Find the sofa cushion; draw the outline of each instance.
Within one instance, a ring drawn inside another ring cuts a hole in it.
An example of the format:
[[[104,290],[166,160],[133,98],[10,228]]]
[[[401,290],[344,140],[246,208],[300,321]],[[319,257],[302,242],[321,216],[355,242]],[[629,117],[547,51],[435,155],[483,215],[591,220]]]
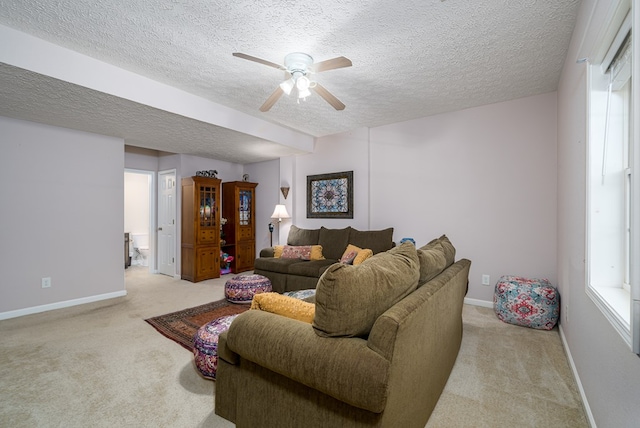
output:
[[[252,310],[261,310],[269,312],[308,323],[312,323],[315,311],[315,305],[293,297],[286,296],[276,293],[263,293],[255,295],[250,306]]]
[[[420,276],[417,251],[413,244],[405,243],[386,252],[380,253],[370,258],[358,266],[354,266],[337,263],[330,266],[321,277],[316,288],[316,311],[313,327],[319,336],[334,337],[366,336],[379,316],[396,303],[415,290]]]
[[[441,237],[434,239],[422,247],[420,249],[430,249],[435,247],[439,242],[443,249],[446,261],[446,265],[445,268],[449,266],[454,263],[455,259],[456,250],[447,236],[443,234]]]
[[[313,260],[295,264],[290,266],[288,272],[291,275],[295,275],[315,278],[319,278],[329,266],[336,262],[335,260],[322,259],[324,260]]]
[[[323,255],[328,259],[339,260],[349,243],[349,237],[351,229],[353,228],[349,227],[342,229],[329,229],[321,226],[318,243],[323,247]]]
[[[291,266],[295,264],[303,263],[307,263],[306,261],[302,261],[298,259],[292,259],[274,258],[269,257],[265,258],[256,258],[254,265],[254,270],[256,270],[279,273],[288,274]]]
[[[442,244],[438,241],[437,241],[428,248],[422,248],[417,250],[420,267],[420,277],[418,285],[419,287],[435,277],[445,269],[447,262]]]
[[[303,245],[315,245],[319,243],[319,237],[320,229],[303,229],[296,226],[292,225],[289,232],[287,240],[287,244],[296,246]]]
[[[296,246],[287,245],[283,246],[281,251],[278,250],[280,246],[276,246],[274,253],[274,257],[289,258],[296,258],[302,260],[320,260],[324,259],[322,252],[322,246],[318,245]]]
[[[388,228],[383,230],[365,231],[361,231],[352,228],[349,237],[349,243],[350,243],[361,248],[371,249],[374,254],[389,250],[393,247],[393,228]]]

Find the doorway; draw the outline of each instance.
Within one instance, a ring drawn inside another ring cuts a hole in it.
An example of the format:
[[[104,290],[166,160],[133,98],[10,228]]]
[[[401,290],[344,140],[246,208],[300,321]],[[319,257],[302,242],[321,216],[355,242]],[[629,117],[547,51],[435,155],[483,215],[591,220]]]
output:
[[[124,218],[124,232],[129,234],[129,254],[131,258],[131,265],[135,265],[147,267],[151,273],[156,270],[155,257],[155,224],[154,220],[155,216],[154,177],[154,172],[141,170],[125,169],[124,176],[124,192],[125,198],[124,205],[125,209]]]

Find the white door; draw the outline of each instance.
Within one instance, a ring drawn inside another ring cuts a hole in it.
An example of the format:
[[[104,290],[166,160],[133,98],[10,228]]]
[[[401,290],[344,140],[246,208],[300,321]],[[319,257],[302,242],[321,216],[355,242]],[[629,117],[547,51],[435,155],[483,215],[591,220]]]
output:
[[[158,196],[158,269],[159,273],[172,276],[175,276],[176,232],[176,173],[174,169],[169,171],[163,171],[159,173]]]

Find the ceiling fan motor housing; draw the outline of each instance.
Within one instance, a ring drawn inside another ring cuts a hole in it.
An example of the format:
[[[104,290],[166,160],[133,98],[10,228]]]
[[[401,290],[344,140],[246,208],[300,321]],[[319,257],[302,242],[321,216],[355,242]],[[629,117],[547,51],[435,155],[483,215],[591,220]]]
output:
[[[310,70],[310,68],[313,63],[313,59],[310,55],[303,53],[299,52],[295,52],[289,54],[285,56],[284,63],[286,68],[288,72],[294,76],[294,73],[300,73],[305,76]]]

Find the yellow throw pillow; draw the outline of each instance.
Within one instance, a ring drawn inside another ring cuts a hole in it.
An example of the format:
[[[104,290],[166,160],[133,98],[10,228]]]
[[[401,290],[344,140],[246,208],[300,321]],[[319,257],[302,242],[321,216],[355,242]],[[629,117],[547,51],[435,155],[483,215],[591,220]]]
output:
[[[358,252],[358,254],[354,260],[353,263],[354,266],[360,265],[362,262],[369,258],[373,256],[373,253],[371,249],[362,249],[362,250]]]
[[[253,298],[251,305],[251,310],[260,310],[269,312],[312,324],[315,314],[315,304],[310,303],[305,301],[273,292],[256,294]]]
[[[275,246],[274,247],[274,258],[280,258],[282,254],[284,247],[283,245],[277,245]]]
[[[323,247],[320,245],[313,245],[311,249],[311,255],[310,260],[324,260],[325,258],[322,253]]]

